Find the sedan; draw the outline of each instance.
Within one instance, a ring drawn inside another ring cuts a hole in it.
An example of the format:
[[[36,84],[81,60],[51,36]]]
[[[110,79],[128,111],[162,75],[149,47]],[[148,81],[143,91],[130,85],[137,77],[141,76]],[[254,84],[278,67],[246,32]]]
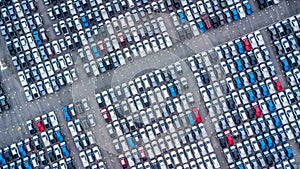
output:
[[[277,76],[273,76],[275,77],[272,77],[272,81],[274,85],[276,90],[279,91],[281,91],[283,88],[279,79]]]

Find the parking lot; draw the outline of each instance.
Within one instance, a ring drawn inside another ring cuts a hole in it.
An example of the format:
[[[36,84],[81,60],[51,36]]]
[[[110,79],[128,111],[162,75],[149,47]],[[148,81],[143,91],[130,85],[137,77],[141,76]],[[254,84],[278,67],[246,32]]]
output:
[[[258,11],[257,6],[253,3],[254,14],[232,24],[213,30],[194,38],[182,42],[174,43],[172,48],[150,55],[145,58],[137,59],[132,63],[120,67],[105,74],[102,74],[98,77],[87,77],[82,65],[81,60],[77,59],[74,51],[73,56],[75,56],[76,67],[79,78],[72,86],[63,88],[57,93],[43,97],[33,102],[27,102],[18,78],[11,61],[5,57],[6,55],[1,56],[8,67],[8,69],[3,70],[1,74],[2,83],[6,92],[8,93],[11,110],[1,115],[1,134],[8,136],[0,140],[1,145],[5,146],[17,141],[29,135],[25,125],[25,121],[34,117],[53,110],[60,112],[62,106],[82,99],[83,98],[88,98],[90,105],[98,123],[94,130],[102,134],[96,134],[96,140],[101,140],[101,145],[99,145],[107,162],[107,168],[117,168],[118,165],[115,151],[111,144],[111,140],[106,131],[105,123],[100,116],[98,106],[94,98],[94,94],[108,88],[116,86],[133,79],[139,75],[148,73],[154,69],[170,65],[181,59],[211,48],[250,32],[268,26],[274,22],[296,14],[298,11],[299,1],[284,1],[277,5],[262,11]],[[194,80],[190,70],[186,64],[182,61],[182,67],[190,87],[189,89],[194,94],[196,103],[199,103],[198,87]],[[66,139],[71,150],[75,150],[72,155],[79,167],[81,163],[66,126],[62,114],[58,114],[58,118],[62,123],[62,129],[66,135]],[[262,33],[271,56],[276,56],[267,32],[262,29]],[[275,66],[280,61],[272,59],[279,77],[284,86],[288,86],[280,71],[280,66]],[[44,27],[50,27],[49,34],[49,39],[56,39],[54,32],[46,19]],[[206,129],[210,129],[211,124],[208,116],[203,115],[203,120]],[[216,153],[220,148],[216,138],[212,136],[211,140]],[[227,164],[222,154],[217,153],[217,156],[221,163]],[[41,1],[38,1],[39,10],[47,15]],[[289,143],[294,146],[293,147],[295,157],[299,151],[294,143]],[[170,36],[178,40],[176,32],[170,31]],[[201,112],[206,112],[204,105],[200,104],[200,110],[201,114],[207,114]],[[166,22],[167,28],[171,28],[171,24]],[[208,133],[213,133],[213,131],[208,131]]]

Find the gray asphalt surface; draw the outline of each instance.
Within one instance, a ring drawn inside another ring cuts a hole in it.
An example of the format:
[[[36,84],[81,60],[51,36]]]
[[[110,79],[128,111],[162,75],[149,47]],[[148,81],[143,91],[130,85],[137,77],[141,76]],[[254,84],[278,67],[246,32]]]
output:
[[[74,145],[60,110],[62,106],[82,99],[87,97],[92,108],[89,113],[94,113],[98,123],[96,127],[91,130],[96,134],[96,139],[101,148],[108,166],[108,168],[120,168],[111,145],[111,140],[106,132],[103,121],[99,114],[99,111],[94,98],[94,93],[120,84],[129,80],[138,75],[146,73],[155,68],[161,68],[200,51],[204,51],[238,37],[258,29],[261,29],[275,22],[296,14],[300,12],[300,1],[295,0],[293,1],[282,1],[278,6],[274,6],[264,10],[258,10],[254,1],[250,1],[254,10],[254,14],[245,19],[217,29],[209,31],[202,35],[182,42],[178,42],[170,49],[153,54],[141,59],[136,59],[133,64],[128,64],[115,70],[96,78],[87,77],[82,68],[82,63],[78,60],[76,64],[76,68],[80,79],[71,86],[64,87],[63,89],[54,95],[43,97],[33,102],[27,103],[24,94],[16,73],[10,59],[2,38],[0,42],[0,48],[3,52],[0,54],[1,60],[9,67],[1,72],[0,77],[4,88],[9,98],[9,102],[11,106],[11,110],[0,115],[0,146],[4,147],[23,138],[30,137],[25,125],[25,120],[32,119],[38,115],[54,110],[58,112],[59,121],[62,125],[62,129],[67,137],[68,143],[72,151],[72,155],[75,159],[77,166],[81,166],[81,162],[78,159],[78,153]],[[198,94],[198,90],[192,76],[191,72],[187,66],[184,66],[184,71],[187,72],[186,76],[189,82],[191,90]],[[50,38],[57,39],[51,29],[51,22],[45,22],[45,27],[50,28],[49,32]],[[176,33],[172,30],[172,26],[166,20],[171,35],[174,40],[178,38]],[[265,31],[263,34],[270,52],[275,51],[268,43],[272,43],[267,37]],[[207,116],[205,124],[206,128],[211,128],[211,124]],[[220,161],[224,161],[222,154],[216,153]],[[39,9],[42,13],[46,10],[40,5],[41,1],[39,1]],[[213,146],[218,153],[220,149],[218,143]],[[299,156],[299,151],[295,146],[296,153],[295,157]],[[216,142],[214,135],[212,135],[212,141]],[[295,158],[298,164],[300,160]],[[285,81],[281,75],[281,80]]]

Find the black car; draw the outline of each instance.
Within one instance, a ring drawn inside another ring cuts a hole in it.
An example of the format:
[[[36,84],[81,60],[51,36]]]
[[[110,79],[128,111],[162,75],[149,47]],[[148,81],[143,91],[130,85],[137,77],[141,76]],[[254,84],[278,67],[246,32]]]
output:
[[[286,34],[291,34],[292,33],[292,29],[290,23],[287,21],[283,21],[281,22]]]
[[[273,0],[266,0],[266,2],[265,2],[267,6],[271,6],[275,4],[274,3]]]
[[[191,39],[193,35],[192,34],[190,27],[188,25],[184,25],[183,27],[187,37],[187,39]]]
[[[223,134],[224,133],[220,133],[219,135],[218,133],[218,139],[222,148],[224,148],[228,145],[226,145],[226,140]]]
[[[238,160],[239,158],[239,153],[235,145],[233,146],[231,146],[230,149],[232,155],[235,160]]]
[[[57,159],[56,158],[53,151],[52,147],[51,147],[47,149],[47,152],[51,162],[53,162]]]
[[[8,162],[12,161],[12,154],[9,148],[10,147],[5,147],[3,150],[3,154],[5,158]]]
[[[110,2],[109,2],[107,3],[106,4],[106,9],[108,12],[109,17],[111,18],[115,16],[112,6]]]
[[[219,22],[218,19],[215,14],[213,14],[209,15],[209,16],[213,27],[216,28],[219,26]]]
[[[173,3],[174,5],[177,10],[180,9],[180,5],[181,7],[180,2],[179,0],[173,0]]]
[[[254,111],[252,107],[252,105],[251,107],[248,103],[245,107],[246,112],[246,116],[247,115],[249,119],[253,119],[255,115],[254,116]]]
[[[222,26],[225,25],[225,19],[223,13],[221,11],[216,13],[218,17],[220,25]]]
[[[200,76],[200,77],[205,85],[208,85],[210,82],[208,74],[206,71],[207,70],[202,70]]]
[[[265,1],[266,0],[256,0],[258,4],[260,10],[261,8],[261,10],[267,7],[267,5]]]
[[[241,119],[238,113],[237,112],[233,112],[232,114],[233,118],[235,124],[238,125],[241,123]]]
[[[75,169],[75,167],[73,163],[71,158],[67,158],[69,159],[66,159],[67,167],[69,169]]]
[[[173,7],[172,2],[171,0],[166,0],[165,3],[167,7],[170,12],[173,11]]]
[[[249,60],[251,65],[256,65],[258,62],[255,56],[252,51],[251,51],[247,53],[248,59]]]
[[[226,97],[226,103],[229,109],[234,109],[235,108],[235,104],[232,98],[229,96],[230,97]]]

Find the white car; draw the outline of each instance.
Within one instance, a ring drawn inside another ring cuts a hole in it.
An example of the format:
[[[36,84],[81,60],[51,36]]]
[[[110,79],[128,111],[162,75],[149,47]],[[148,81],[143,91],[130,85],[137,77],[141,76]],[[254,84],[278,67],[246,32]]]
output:
[[[72,137],[75,137],[77,135],[77,131],[75,126],[73,122],[74,121],[70,121],[69,123],[68,121],[68,127],[71,133]]]
[[[190,22],[190,25],[193,35],[196,36],[200,35],[200,33],[198,28],[195,22]]]
[[[92,151],[94,155],[96,160],[98,161],[102,160],[102,156],[100,151],[98,147],[99,146],[96,146],[92,148]]]
[[[61,52],[60,46],[56,40],[52,42],[52,44],[54,51],[58,56]]]
[[[158,52],[159,50],[159,48],[156,40],[153,36],[151,39],[150,37],[150,42],[153,50],[154,52]],[[146,48],[147,50],[147,47],[145,44]]]
[[[145,40],[144,39],[143,44],[146,50],[147,55],[148,54],[152,53],[152,49],[150,45],[150,42],[147,40]],[[155,45],[152,47],[155,48],[156,51],[158,51],[158,47],[156,43],[157,42],[152,39],[151,44],[151,45]]]
[[[23,86],[23,87],[28,85],[25,75],[23,71],[19,71],[21,72],[18,72],[18,76],[22,86]]]
[[[41,133],[41,137],[44,145],[46,147],[50,146],[50,143],[49,138],[46,132],[45,131]]]
[[[166,45],[164,41],[162,36],[161,35],[157,35],[157,39],[160,49],[165,49],[166,47]]]
[[[50,61],[46,61],[45,63],[45,67],[47,71],[48,76],[53,76],[54,74],[53,68],[51,62]]]
[[[29,46],[27,42],[27,40],[25,36],[20,36],[20,40],[23,50],[25,51],[29,50]]]
[[[28,43],[30,47],[31,48],[35,48],[36,47],[36,43],[34,39],[33,38],[32,34],[31,33],[27,33],[29,34],[26,34],[26,36]]]
[[[140,42],[137,43],[137,48],[141,57],[145,57],[147,55],[142,43]]]
[[[51,113],[50,111],[48,115],[52,126],[54,127],[58,126],[58,121],[56,115],[54,111],[51,111]]]
[[[264,41],[262,36],[260,32],[259,31],[255,31],[254,34],[256,40],[259,46],[260,46],[264,45]]]
[[[237,5],[236,3],[236,8],[238,12],[241,19],[245,18],[246,16],[245,10],[244,9],[242,5],[240,4],[242,3],[238,3]]]
[[[79,156],[83,165],[83,167],[88,167],[89,165],[89,163],[86,155],[84,151],[83,151],[79,153]]]
[[[44,85],[48,94],[52,94],[54,92],[51,84],[49,79],[44,79]]]
[[[174,25],[176,27],[180,25],[179,21],[177,17],[177,14],[175,12],[171,12],[170,15],[172,19],[172,22]]]
[[[68,84],[72,84],[73,82],[72,76],[71,75],[69,71],[70,70],[67,70],[63,72],[64,78],[65,76],[66,81]]]
[[[193,21],[194,20],[193,16],[189,7],[187,6],[188,7],[184,7],[184,11],[188,21]]]
[[[27,101],[32,101],[33,99],[33,97],[30,90],[28,86],[25,86],[24,89],[24,91]]]

